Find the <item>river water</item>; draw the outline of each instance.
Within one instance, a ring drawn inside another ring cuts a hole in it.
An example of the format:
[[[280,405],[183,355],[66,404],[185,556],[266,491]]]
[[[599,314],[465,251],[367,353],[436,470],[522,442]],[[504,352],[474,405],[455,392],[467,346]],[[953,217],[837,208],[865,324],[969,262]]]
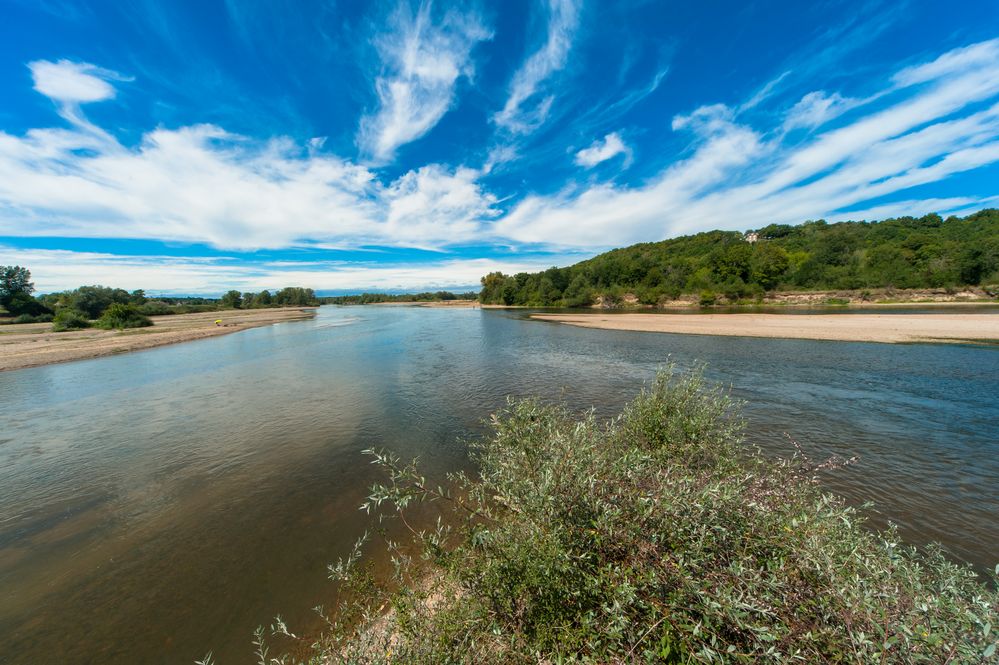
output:
[[[419,456],[431,476],[468,465],[462,440],[484,432],[483,419],[512,395],[537,395],[610,417],[670,359],[682,368],[707,362],[707,375],[747,402],[748,440],[770,454],[791,454],[787,431],[814,457],[859,455],[859,463],[824,477],[825,485],[857,504],[872,500],[875,525],[893,521],[914,545],[939,540],[953,557],[990,570],[999,556],[999,348],[948,345],[895,345],[670,335],[592,330],[526,320],[523,312],[395,307],[322,308],[317,317],[139,353],[0,373],[0,663],[191,663],[212,649],[219,663],[250,662],[252,630],[280,613],[294,629],[315,624],[311,607],[331,600],[325,567],[347,551],[368,523],[357,507],[378,475],[360,451],[380,447],[408,458]]]

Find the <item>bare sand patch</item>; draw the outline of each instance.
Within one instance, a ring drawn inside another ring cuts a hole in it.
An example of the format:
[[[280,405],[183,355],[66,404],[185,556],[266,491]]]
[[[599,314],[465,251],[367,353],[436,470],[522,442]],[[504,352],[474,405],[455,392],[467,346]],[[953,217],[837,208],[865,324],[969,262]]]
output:
[[[296,307],[252,310],[232,310],[151,317],[154,323],[151,327],[124,330],[83,329],[57,333],[51,332],[51,324],[25,324],[0,326],[0,371],[19,369],[53,363],[98,357],[222,335],[281,322],[308,319],[315,316],[315,308],[300,308]]]
[[[427,301],[402,301],[392,302],[366,303],[365,306],[394,307],[417,307],[440,308],[477,308],[481,306],[478,300],[457,300]]]
[[[604,314],[535,314],[530,318],[584,327],[617,330],[686,334],[894,343],[931,342],[959,343],[999,341],[999,314],[957,313],[925,314],[762,314],[744,313],[722,314],[651,314],[635,313],[608,315]]]

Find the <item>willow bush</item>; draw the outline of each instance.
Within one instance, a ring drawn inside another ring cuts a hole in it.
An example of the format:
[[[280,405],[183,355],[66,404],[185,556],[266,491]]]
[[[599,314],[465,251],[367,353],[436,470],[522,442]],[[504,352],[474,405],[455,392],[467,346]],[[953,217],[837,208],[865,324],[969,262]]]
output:
[[[312,645],[311,662],[388,663],[660,663],[982,663],[996,657],[998,594],[967,567],[950,562],[936,547],[922,553],[902,543],[894,530],[873,531],[856,511],[816,485],[815,472],[838,462],[812,463],[800,453],[777,462],[745,448],[736,406],[720,390],[706,386],[699,372],[679,376],[666,369],[610,424],[535,400],[515,401],[492,419],[492,436],[473,444],[478,477],[453,476],[448,487],[429,487],[416,465],[387,454],[371,453],[388,474],[388,483],[375,487],[364,509],[403,520],[415,502],[437,501],[451,514],[432,529],[411,532],[422,556],[408,555],[404,546],[390,542],[395,579],[379,587],[361,563],[360,543],[354,554],[331,568],[331,576],[341,582],[343,600],[326,634]]]
[[[152,326],[153,322],[146,316],[140,312],[136,306],[131,304],[111,303],[104,311],[94,325],[99,328],[108,329],[116,329],[135,328]]]

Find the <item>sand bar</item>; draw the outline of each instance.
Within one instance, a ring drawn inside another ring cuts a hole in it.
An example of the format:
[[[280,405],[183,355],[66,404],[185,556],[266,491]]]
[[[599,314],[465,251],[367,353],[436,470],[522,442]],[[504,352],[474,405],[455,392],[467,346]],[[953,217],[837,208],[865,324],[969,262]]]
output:
[[[24,324],[0,326],[0,371],[13,370],[54,363],[92,358],[217,336],[281,322],[314,318],[314,308],[295,308],[233,310],[151,317],[155,324],[150,327],[116,331],[89,329],[52,333],[50,324]],[[215,325],[215,320],[222,320],[222,325]]]
[[[892,343],[930,342],[953,343],[982,342],[999,342],[999,314],[957,313],[927,314],[755,314],[751,313],[719,314],[535,314],[530,318],[584,327],[614,330],[687,334]]]
[[[454,300],[430,301],[408,301],[378,302],[366,303],[361,306],[396,307],[414,307],[437,308],[477,308],[481,307],[479,301],[475,300],[469,300],[458,299]]]

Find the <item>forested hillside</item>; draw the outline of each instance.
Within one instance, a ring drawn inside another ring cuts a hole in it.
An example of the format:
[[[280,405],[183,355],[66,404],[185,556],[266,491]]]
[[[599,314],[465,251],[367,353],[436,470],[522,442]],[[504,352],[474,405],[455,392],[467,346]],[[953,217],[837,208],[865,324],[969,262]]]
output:
[[[633,293],[641,304],[654,305],[688,294],[721,295],[732,301],[762,296],[767,291],[892,288],[902,289],[971,286],[999,283],[999,209],[986,209],[963,218],[951,217],[945,220],[935,213],[919,218],[906,217],[875,222],[846,222],[830,224],[820,220],[797,225],[774,224],[750,233],[715,231],[616,249],[571,266],[509,276],[496,272],[482,278],[481,302],[491,304],[542,306],[586,306],[601,299],[614,301]]]

